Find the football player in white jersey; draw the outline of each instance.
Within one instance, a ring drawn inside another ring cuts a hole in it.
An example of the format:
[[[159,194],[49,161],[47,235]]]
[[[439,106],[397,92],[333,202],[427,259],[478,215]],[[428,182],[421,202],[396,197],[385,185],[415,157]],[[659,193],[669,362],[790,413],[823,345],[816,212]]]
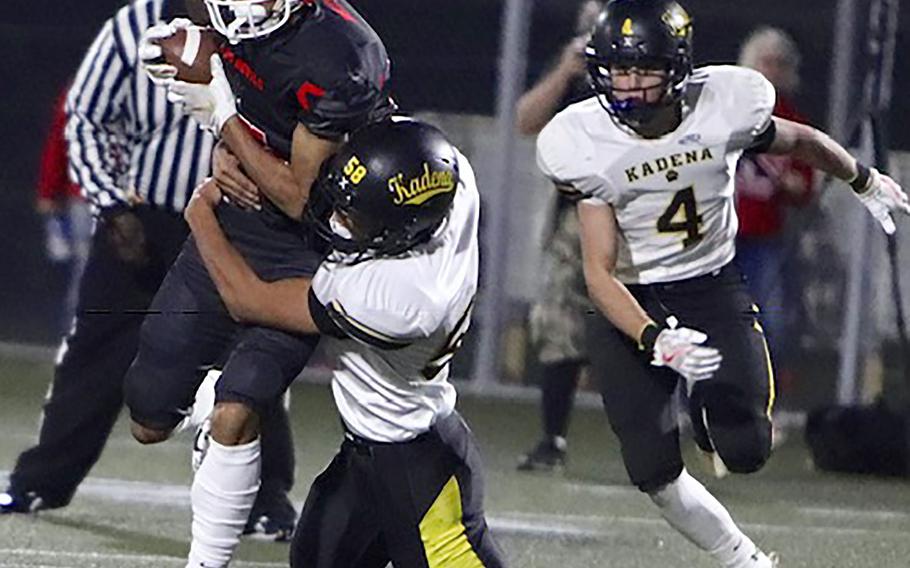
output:
[[[841,146],[816,129],[771,117],[776,95],[770,83],[757,72],[729,65],[692,69],[692,24],[688,13],[672,0],[612,0],[601,13],[586,51],[589,73],[598,95],[568,107],[549,123],[538,138],[538,164],[560,189],[578,198],[584,268],[589,293],[602,314],[589,326],[592,366],[601,383],[604,404],[632,482],[651,497],[669,524],[727,568],[766,567],[774,563],[737,528],[726,509],[686,472],[680,453],[675,389],[681,375],[689,388],[697,445],[716,456],[731,472],[748,473],[761,469],[771,451],[770,412],[775,398],[771,363],[755,307],[736,268],[732,264],[737,223],[733,200],[735,165],[744,151],[788,154],[847,182],[888,233],[895,230],[891,212],[910,213],[906,195],[892,179],[855,161]]]
[[[482,508],[483,486],[478,450],[469,428],[454,409],[456,394],[448,379],[449,363],[467,331],[477,287],[479,196],[470,164],[436,128],[416,121],[398,120],[373,124],[355,133],[323,171],[317,184],[322,206],[312,203],[307,216],[331,240],[333,250],[314,276],[267,282],[260,280],[226,238],[212,210],[222,197],[213,183],[199,189],[186,215],[202,256],[230,313],[238,320],[301,334],[321,333],[325,348],[337,362],[331,387],[346,433],[340,450],[328,468],[314,481],[295,532],[291,555],[292,567],[380,567],[479,566],[498,567],[504,563],[487,527]]]

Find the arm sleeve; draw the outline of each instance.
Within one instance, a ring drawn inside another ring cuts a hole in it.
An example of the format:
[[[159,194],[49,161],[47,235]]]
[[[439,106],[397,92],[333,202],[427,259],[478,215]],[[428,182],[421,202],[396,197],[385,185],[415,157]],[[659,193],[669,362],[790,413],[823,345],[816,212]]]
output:
[[[767,135],[769,127],[772,127],[772,115],[775,104],[776,94],[773,85],[761,74],[753,70],[739,67],[730,67],[726,83],[731,89],[727,102],[732,124],[729,146],[732,151],[749,149],[764,142],[761,135]]]
[[[747,153],[756,154],[766,153],[770,148],[774,141],[776,136],[776,124],[772,119],[763,131],[756,136],[751,143],[745,150]]]
[[[128,53],[118,39],[124,36],[120,24],[122,13],[105,24],[84,58],[67,97],[66,109],[67,113],[66,136],[69,146],[70,178],[80,186],[88,199],[100,209],[126,203],[125,191],[118,185],[127,172],[128,166],[127,135],[124,108],[128,95],[127,80],[134,71],[135,59],[131,62],[125,59]],[[134,25],[128,25],[125,31],[131,35]]]

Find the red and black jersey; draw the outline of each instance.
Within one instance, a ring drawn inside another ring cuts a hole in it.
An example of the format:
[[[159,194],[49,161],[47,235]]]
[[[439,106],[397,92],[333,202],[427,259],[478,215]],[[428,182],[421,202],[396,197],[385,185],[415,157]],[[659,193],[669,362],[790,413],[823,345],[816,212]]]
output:
[[[238,111],[256,137],[281,158],[290,160],[292,135],[299,122],[313,134],[328,139],[339,139],[349,132],[391,114],[394,108],[387,92],[390,64],[386,50],[380,38],[364,19],[344,0],[316,0],[299,10],[288,24],[265,38],[224,45],[220,52],[229,82],[239,100]]]

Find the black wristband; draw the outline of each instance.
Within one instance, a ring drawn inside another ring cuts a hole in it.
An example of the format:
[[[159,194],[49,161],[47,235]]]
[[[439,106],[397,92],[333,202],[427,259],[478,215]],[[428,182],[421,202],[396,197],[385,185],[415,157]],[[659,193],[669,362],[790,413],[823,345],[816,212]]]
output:
[[[857,161],[856,163],[857,175],[849,184],[855,193],[864,193],[869,187],[872,177],[870,168]]]
[[[639,347],[641,350],[650,352],[653,351],[658,336],[663,329],[654,322],[649,322],[643,329],[639,338]]]

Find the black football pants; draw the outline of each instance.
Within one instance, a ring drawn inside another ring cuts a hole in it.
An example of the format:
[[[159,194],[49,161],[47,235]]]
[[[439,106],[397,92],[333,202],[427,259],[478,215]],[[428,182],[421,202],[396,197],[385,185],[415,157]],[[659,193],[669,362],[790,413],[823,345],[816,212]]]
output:
[[[456,412],[439,422],[427,433],[404,443],[374,443],[348,433],[333,461],[317,478],[312,485],[294,535],[291,550],[291,568],[385,568],[390,561],[395,568],[498,568],[506,564],[487,526],[483,510],[483,480],[479,452],[470,429]]]
[[[275,329],[241,324],[231,318],[191,236],[165,278],[152,303],[152,312],[142,324],[138,352],[125,378],[125,399],[133,421],[151,429],[168,430],[180,422],[208,368],[219,366],[223,372],[215,387],[216,402],[240,402],[248,405],[264,417],[280,403],[282,395],[304,367],[318,341],[318,336],[294,334]],[[244,211],[225,204],[218,207],[219,221],[233,244],[259,277],[267,281],[298,277],[312,277],[322,257],[310,248],[300,224],[267,212]]]
[[[693,328],[708,334],[706,345],[717,348],[723,357],[721,366],[711,379],[697,383],[691,395],[689,409],[697,443],[702,449],[716,451],[731,472],[750,473],[762,468],[771,452],[771,410],[774,400],[773,374],[769,352],[758,319],[758,311],[736,266],[729,264],[716,273],[682,281],[660,284],[629,286],[629,290],[655,321],[663,323],[670,314],[678,318],[680,326]],[[614,327],[601,314],[591,315],[588,329],[589,351],[594,375],[600,384],[604,405],[610,424],[620,441],[623,460],[632,482],[645,492],[652,491],[676,479],[683,469],[677,419],[680,408],[676,393],[681,376],[668,368],[651,366],[650,355],[638,349],[637,344]]]
[[[169,267],[183,246],[188,229],[180,216],[147,207],[136,207],[136,211],[145,230],[150,262],[141,268],[128,264],[118,258],[108,241],[104,225],[100,221],[94,235],[89,259],[80,283],[80,292],[75,325],[61,346],[41,422],[38,444],[20,455],[10,477],[11,488],[18,493],[35,492],[48,507],[66,506],[79,485],[100,456],[123,403],[123,377],[137,351],[139,332],[145,313]],[[263,480],[256,511],[285,505],[294,475],[294,457],[290,430],[285,413],[281,409],[280,414],[263,421]]]

